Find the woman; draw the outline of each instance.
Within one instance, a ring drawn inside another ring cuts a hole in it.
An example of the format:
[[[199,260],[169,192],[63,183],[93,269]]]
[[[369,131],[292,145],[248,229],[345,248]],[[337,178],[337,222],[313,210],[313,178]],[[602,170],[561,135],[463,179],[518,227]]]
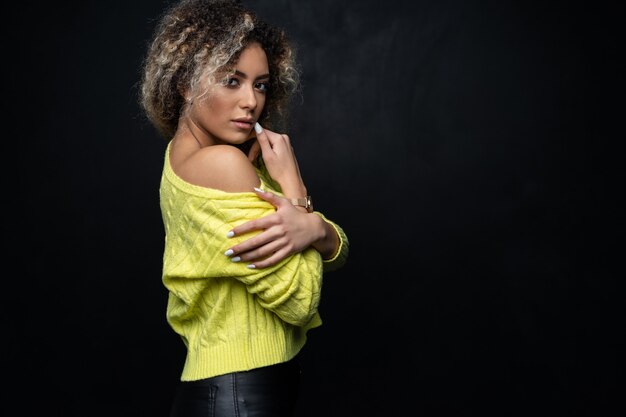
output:
[[[171,416],[292,416],[297,397],[300,372],[296,358],[305,343],[307,331],[321,324],[318,308],[323,274],[345,264],[349,243],[342,229],[313,208],[288,136],[269,130],[284,120],[289,97],[297,89],[298,77],[293,51],[282,31],[267,24],[236,1],[184,0],[170,7],[161,18],[144,61],[141,102],[151,123],[168,139],[160,190],[161,206],[166,235],[163,262],[163,283],[169,291],[166,320],[185,342],[187,354]]]

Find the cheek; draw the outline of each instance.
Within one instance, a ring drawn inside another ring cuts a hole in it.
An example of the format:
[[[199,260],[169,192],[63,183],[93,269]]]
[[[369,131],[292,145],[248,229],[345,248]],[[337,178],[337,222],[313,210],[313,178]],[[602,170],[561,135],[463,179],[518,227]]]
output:
[[[231,106],[235,98],[227,90],[223,89],[215,89],[208,92],[206,98],[205,96],[203,100],[203,106],[205,109],[216,110],[223,110]]]
[[[196,109],[198,113],[198,116],[207,121],[219,119],[219,116],[227,114],[227,111],[229,107],[227,101],[222,99],[217,98],[211,98],[203,101],[200,106]]]
[[[266,100],[266,95],[260,95],[257,99],[257,109],[256,109],[259,115],[262,112],[265,106]]]
[[[212,100],[205,100],[193,104],[192,117],[196,123],[200,125],[206,129],[214,129],[220,124],[219,119],[215,116],[223,114],[220,105],[216,102]]]

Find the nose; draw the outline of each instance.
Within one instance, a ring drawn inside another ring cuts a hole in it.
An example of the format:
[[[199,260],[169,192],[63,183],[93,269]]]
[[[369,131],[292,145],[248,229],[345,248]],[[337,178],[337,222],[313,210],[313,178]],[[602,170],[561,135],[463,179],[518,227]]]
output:
[[[254,89],[253,85],[246,85],[241,88],[240,106],[245,109],[254,110],[257,105],[257,98]]]

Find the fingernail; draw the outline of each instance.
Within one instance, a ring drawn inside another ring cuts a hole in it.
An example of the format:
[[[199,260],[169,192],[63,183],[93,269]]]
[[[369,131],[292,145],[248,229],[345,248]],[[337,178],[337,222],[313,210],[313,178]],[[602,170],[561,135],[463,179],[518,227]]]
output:
[[[234,236],[235,235],[233,231],[229,231],[226,235],[227,238],[230,238]]]
[[[253,264],[249,264],[248,266],[247,264],[247,268],[251,269],[255,269],[257,267]]]
[[[255,131],[257,134],[262,132],[263,130],[261,126],[258,122],[256,122],[254,127]]]
[[[229,256],[233,255],[234,251],[232,249],[228,249],[224,254],[225,256]]]
[[[230,261],[235,262],[240,262],[241,260],[242,259],[238,256],[236,256],[230,259],[232,260]]]
[[[254,190],[260,193],[266,192],[265,191],[259,188],[255,187],[254,186]]]

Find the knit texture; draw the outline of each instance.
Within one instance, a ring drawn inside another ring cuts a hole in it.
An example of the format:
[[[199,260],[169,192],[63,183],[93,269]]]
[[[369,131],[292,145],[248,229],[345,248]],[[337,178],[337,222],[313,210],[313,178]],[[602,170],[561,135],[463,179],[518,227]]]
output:
[[[183,180],[174,173],[169,163],[169,144],[166,151],[160,190],[160,202],[165,231],[162,280],[169,292],[166,317],[173,330],[181,336],[187,348],[187,356],[180,380],[188,381],[280,363],[292,359],[305,344],[307,331],[322,324],[318,309],[320,300],[323,272],[337,269],[345,263],[348,252],[348,240],[343,230],[320,213],[315,212],[335,228],[340,238],[340,248],[331,260],[323,261],[316,250],[310,248],[289,257],[269,268],[248,269],[245,263],[234,263],[223,253],[230,247],[253,236],[253,233],[227,239],[226,234],[234,227],[247,221],[273,213],[275,208],[252,192],[233,193],[194,185]],[[262,188],[282,196],[279,187],[269,176],[262,162],[256,165]]]

